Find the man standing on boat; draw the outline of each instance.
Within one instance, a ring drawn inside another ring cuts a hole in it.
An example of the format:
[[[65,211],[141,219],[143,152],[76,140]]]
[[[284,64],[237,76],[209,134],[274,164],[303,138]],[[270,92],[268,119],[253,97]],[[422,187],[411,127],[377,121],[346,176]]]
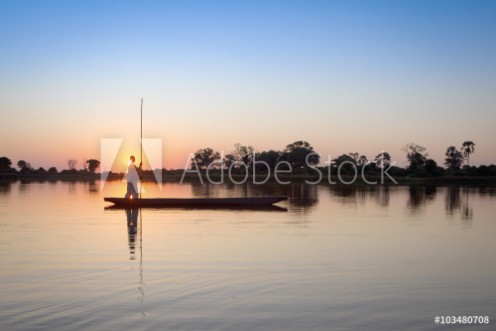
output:
[[[135,166],[135,158],[134,156],[130,156],[130,160],[127,171],[127,192],[125,196],[125,198],[138,198],[138,186],[137,184],[140,179],[138,172],[141,172],[142,168],[142,163],[140,163],[139,168]]]

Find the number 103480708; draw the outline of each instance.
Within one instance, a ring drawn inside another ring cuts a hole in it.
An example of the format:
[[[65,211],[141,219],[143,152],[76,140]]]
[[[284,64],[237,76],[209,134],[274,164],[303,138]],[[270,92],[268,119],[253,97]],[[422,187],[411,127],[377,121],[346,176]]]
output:
[[[436,325],[437,324],[489,324],[490,322],[489,316],[467,315],[460,315],[456,316],[448,315],[446,316],[436,316],[434,320]]]

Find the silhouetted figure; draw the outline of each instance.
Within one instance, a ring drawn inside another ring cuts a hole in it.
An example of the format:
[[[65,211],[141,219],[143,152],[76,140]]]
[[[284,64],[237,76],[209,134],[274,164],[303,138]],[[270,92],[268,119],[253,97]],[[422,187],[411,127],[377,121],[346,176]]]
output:
[[[135,246],[137,231],[138,216],[139,212],[137,208],[132,208],[134,209],[126,209],[127,224],[128,232],[128,241],[130,252],[130,259],[133,260],[135,259]]]
[[[141,171],[142,163],[140,163],[139,168],[135,166],[135,158],[134,156],[130,156],[130,160],[127,171],[127,192],[125,196],[125,198],[138,198],[138,188],[137,184],[140,179],[140,177],[137,171]]]

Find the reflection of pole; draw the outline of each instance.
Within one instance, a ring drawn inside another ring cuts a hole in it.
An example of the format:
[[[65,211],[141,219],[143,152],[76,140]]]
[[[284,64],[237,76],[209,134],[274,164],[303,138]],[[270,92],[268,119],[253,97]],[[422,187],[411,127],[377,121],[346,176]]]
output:
[[[139,277],[139,286],[140,298],[141,302],[143,302],[145,293],[144,290],[144,286],[145,284],[143,278],[143,257],[142,236],[142,212],[140,208],[139,232],[139,252],[140,256]],[[145,315],[144,312],[142,312],[142,316],[144,319]]]
[[[473,217],[473,211],[469,206],[469,189],[468,187],[464,189],[465,193],[465,200],[463,204],[462,211],[462,219],[466,221],[471,221]],[[469,222],[466,224],[470,224],[470,222]]]
[[[140,122],[140,166],[142,163],[142,159],[143,149],[142,142],[143,124],[142,120],[143,116],[143,98],[141,98],[141,103]],[[142,184],[141,179],[140,181],[141,183],[140,188],[139,197],[141,200]]]

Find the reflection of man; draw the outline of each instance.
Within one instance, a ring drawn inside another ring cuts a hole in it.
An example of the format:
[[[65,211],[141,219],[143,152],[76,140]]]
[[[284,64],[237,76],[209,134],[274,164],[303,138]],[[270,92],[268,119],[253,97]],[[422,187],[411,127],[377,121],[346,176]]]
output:
[[[128,166],[127,173],[127,192],[125,196],[125,198],[138,198],[138,193],[137,184],[140,179],[139,174],[138,176],[138,171],[141,171],[142,164],[141,162],[138,169],[135,165],[135,158],[134,156],[130,156],[130,162]]]
[[[128,234],[128,242],[131,256],[130,259],[133,260],[135,259],[134,254],[135,256],[135,243],[137,231],[137,227],[138,215],[139,212],[137,208],[133,208],[135,209],[126,209],[127,222]]]

